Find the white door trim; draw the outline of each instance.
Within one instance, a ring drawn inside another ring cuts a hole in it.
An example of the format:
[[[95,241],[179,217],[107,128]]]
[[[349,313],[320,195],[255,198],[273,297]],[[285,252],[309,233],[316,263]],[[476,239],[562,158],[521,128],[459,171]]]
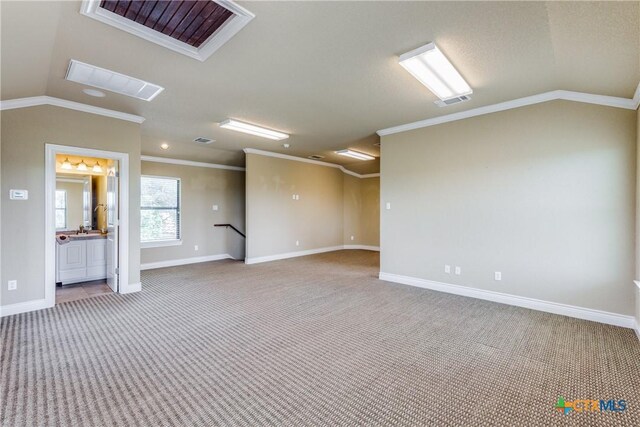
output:
[[[45,144],[45,231],[44,235],[45,255],[45,297],[46,307],[53,307],[55,303],[55,243],[55,208],[56,154],[66,154],[80,156],[105,158],[119,161],[119,169],[120,175],[119,184],[120,188],[119,195],[120,211],[119,226],[119,258],[120,278],[119,293],[130,293],[129,286],[129,160],[129,155],[125,153],[51,144]]]

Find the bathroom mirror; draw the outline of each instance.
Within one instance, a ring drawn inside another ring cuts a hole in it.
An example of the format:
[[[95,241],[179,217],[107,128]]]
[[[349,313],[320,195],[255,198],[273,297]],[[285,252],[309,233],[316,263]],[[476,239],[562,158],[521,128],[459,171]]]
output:
[[[55,208],[56,208],[55,217],[56,230],[63,231],[77,230],[82,226],[85,228],[91,228],[93,223],[92,177],[88,175],[85,176],[57,174],[56,179]]]

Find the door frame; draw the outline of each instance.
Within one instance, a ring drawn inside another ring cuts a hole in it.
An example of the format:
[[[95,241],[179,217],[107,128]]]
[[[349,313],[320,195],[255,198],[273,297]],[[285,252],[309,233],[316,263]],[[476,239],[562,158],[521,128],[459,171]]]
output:
[[[56,154],[67,154],[77,156],[96,157],[117,160],[119,164],[119,212],[118,225],[119,230],[118,253],[119,279],[118,293],[127,293],[133,291],[129,287],[129,163],[129,154],[125,153],[53,144],[45,144],[45,231],[44,235],[45,255],[45,300],[47,308],[55,305],[55,293],[56,289],[55,272],[56,265],[55,254],[55,208],[56,168]]]

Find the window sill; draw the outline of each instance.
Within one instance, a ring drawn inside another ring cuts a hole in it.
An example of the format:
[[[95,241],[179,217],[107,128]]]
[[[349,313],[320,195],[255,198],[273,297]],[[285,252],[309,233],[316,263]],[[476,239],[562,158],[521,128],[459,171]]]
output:
[[[141,242],[141,246],[140,244],[141,249],[149,248],[164,247],[173,246],[177,246],[182,245],[182,240],[165,240],[163,241],[162,241]]]

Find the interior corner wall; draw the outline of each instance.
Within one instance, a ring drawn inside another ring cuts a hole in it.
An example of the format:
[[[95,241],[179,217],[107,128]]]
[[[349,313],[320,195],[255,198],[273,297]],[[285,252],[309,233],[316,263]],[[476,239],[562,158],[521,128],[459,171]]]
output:
[[[1,196],[2,201],[0,247],[2,269],[0,273],[0,304],[5,305],[43,299],[45,295],[45,143],[120,152],[129,154],[129,203],[130,207],[129,230],[129,284],[140,283],[139,219],[139,207],[140,148],[141,144],[139,124],[53,106],[39,106],[1,111]],[[24,201],[9,200],[9,189],[24,189],[29,191],[29,199]],[[17,290],[6,291],[7,280],[18,280]]]
[[[380,179],[377,177],[365,178],[361,178],[346,174],[343,174],[343,193],[344,197],[343,204],[344,208],[343,237],[343,241],[345,245],[358,245],[374,247],[379,247],[379,237],[380,229],[379,225],[380,211]]]
[[[391,203],[391,209],[381,211],[381,272],[627,315],[634,313],[633,279],[635,274],[635,210],[637,138],[636,125],[637,117],[634,111],[566,101],[553,101],[386,136],[382,138],[381,173],[381,203]],[[444,273],[444,265],[461,266],[461,275]],[[502,281],[493,280],[495,271],[502,272]]]
[[[640,334],[640,257],[640,108],[636,112],[636,147],[637,151],[636,174],[636,260],[635,258],[636,266],[635,274],[636,284],[635,290],[636,294],[635,302],[636,304],[635,308],[636,328],[638,333]]]
[[[356,245],[379,246],[378,235],[379,219],[379,178],[359,178],[343,173],[340,169],[299,161],[248,153],[246,157],[246,212],[247,242],[246,257],[249,262],[261,258],[277,257],[299,252],[340,249],[345,245]],[[299,200],[294,199],[294,195],[299,195]],[[354,240],[349,239],[353,234]]]
[[[141,249],[141,261],[143,268],[145,264],[176,260],[181,260],[227,254],[237,259],[244,259],[245,239],[230,229],[222,227],[214,227],[214,224],[232,224],[241,231],[245,231],[245,172],[239,171],[201,167],[168,164],[142,161],[141,175],[181,178],[181,245]],[[213,211],[213,205],[217,205],[219,210]],[[198,250],[194,250],[197,244]]]

